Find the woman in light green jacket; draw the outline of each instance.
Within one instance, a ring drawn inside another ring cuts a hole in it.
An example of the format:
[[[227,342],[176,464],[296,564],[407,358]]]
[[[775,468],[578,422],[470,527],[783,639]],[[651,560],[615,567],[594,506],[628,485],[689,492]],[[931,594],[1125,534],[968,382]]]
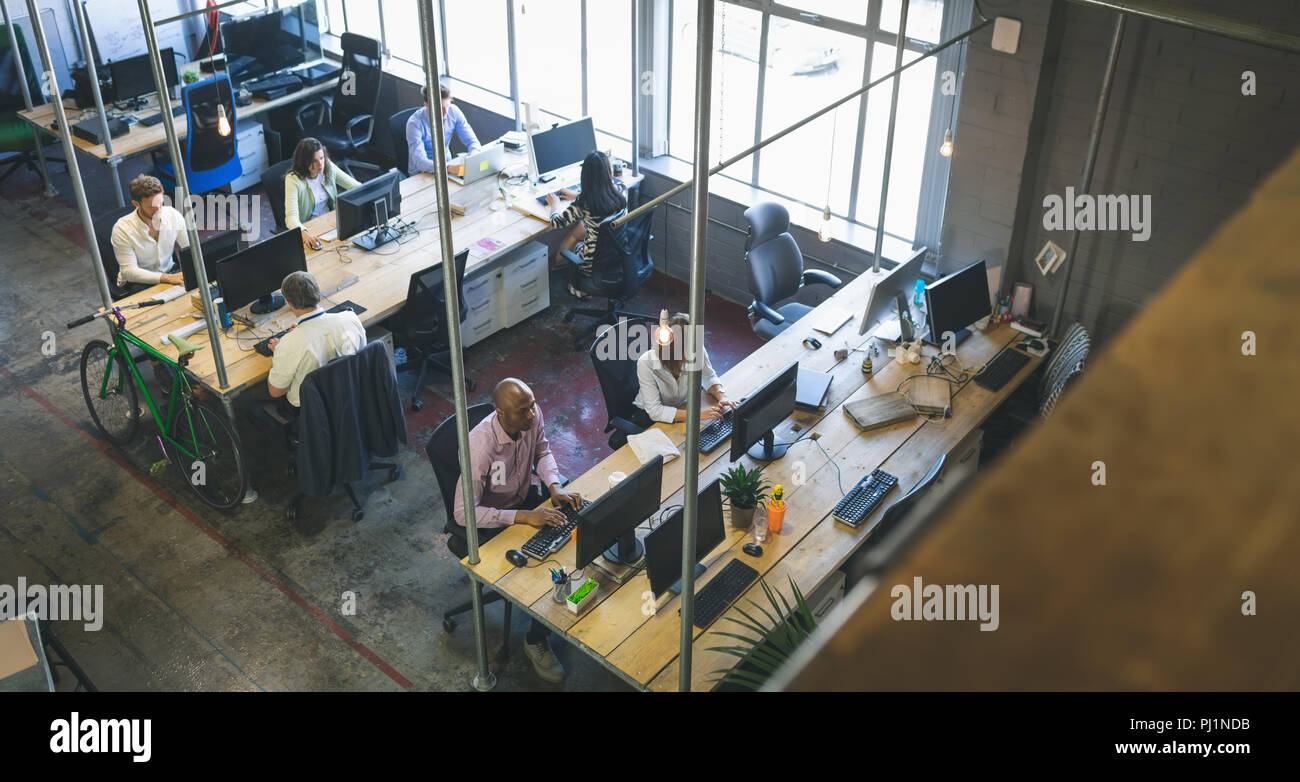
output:
[[[315,138],[305,137],[299,141],[293,155],[293,165],[285,176],[285,227],[289,229],[300,227],[304,222],[336,208],[338,192],[358,186],[359,182],[329,161],[327,149]],[[319,249],[321,242],[304,228],[302,232],[303,244],[310,248]]]

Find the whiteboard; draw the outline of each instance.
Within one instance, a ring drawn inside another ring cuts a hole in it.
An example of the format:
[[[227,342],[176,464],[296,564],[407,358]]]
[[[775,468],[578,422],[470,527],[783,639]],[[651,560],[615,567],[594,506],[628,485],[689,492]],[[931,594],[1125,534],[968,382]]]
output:
[[[86,0],[85,7],[88,21],[99,55],[101,64],[147,53],[143,25],[135,3],[124,3],[117,0]],[[187,20],[156,27],[159,49],[171,47],[188,62],[192,53],[190,44],[186,36]],[[151,0],[149,7],[155,21],[175,15],[183,4],[185,10],[190,10],[190,4],[174,0]]]

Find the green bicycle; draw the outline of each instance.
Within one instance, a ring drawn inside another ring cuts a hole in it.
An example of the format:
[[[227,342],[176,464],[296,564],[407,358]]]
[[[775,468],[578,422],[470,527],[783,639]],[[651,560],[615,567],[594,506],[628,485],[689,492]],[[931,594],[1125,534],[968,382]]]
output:
[[[151,466],[151,474],[160,475],[171,464],[176,464],[185,475],[185,481],[204,503],[225,511],[240,504],[248,489],[249,478],[238,435],[225,413],[196,396],[184,370],[194,352],[204,347],[172,335],[168,339],[179,351],[176,362],[125,330],[126,319],[120,310],[150,306],[161,302],[151,302],[123,305],[67,323],[69,330],[102,317],[108,325],[112,341],[92,340],[83,350],[80,368],[82,390],[91,418],[109,442],[122,447],[136,439],[143,411],[138,402],[141,393],[158,428],[157,442],[164,458]],[[165,412],[160,412],[136,364],[143,360],[154,360],[169,368],[172,379]],[[144,357],[132,358],[130,345],[144,352]]]

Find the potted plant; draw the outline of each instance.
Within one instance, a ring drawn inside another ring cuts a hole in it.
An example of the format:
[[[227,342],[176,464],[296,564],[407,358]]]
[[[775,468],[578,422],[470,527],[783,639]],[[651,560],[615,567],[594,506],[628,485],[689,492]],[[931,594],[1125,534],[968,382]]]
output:
[[[723,474],[720,480],[721,491],[728,501],[731,508],[731,524],[737,528],[747,528],[751,525],[754,511],[758,505],[767,495],[770,484],[762,478],[762,467],[757,467],[749,471],[742,465],[738,464]]]
[[[785,595],[768,585],[764,579],[759,579],[767,602],[766,607],[753,599],[747,601],[757,612],[751,613],[737,606],[737,611],[744,619],[737,619],[729,616],[725,619],[752,633],[751,636],[717,630],[716,634],[734,639],[737,643],[731,646],[717,646],[708,648],[738,658],[738,665],[729,669],[718,669],[713,672],[722,689],[744,689],[757,690],[788,661],[798,647],[810,636],[817,626],[816,619],[794,579],[790,576],[789,585],[794,598],[794,606],[787,600]],[[763,618],[754,615],[761,612]]]

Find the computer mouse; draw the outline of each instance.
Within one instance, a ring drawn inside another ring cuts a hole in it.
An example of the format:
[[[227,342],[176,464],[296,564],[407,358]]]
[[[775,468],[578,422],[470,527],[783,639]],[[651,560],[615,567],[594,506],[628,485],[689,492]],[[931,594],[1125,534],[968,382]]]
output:
[[[524,567],[527,563],[527,557],[520,551],[512,549],[506,552],[505,556],[508,561],[517,567]]]
[[[755,543],[747,543],[742,546],[742,551],[747,554],[754,557],[759,557],[763,554],[763,550],[761,546]]]
[[[1027,341],[1027,348],[1032,351],[1045,351],[1048,347],[1045,341],[1040,338],[1035,338]]]

